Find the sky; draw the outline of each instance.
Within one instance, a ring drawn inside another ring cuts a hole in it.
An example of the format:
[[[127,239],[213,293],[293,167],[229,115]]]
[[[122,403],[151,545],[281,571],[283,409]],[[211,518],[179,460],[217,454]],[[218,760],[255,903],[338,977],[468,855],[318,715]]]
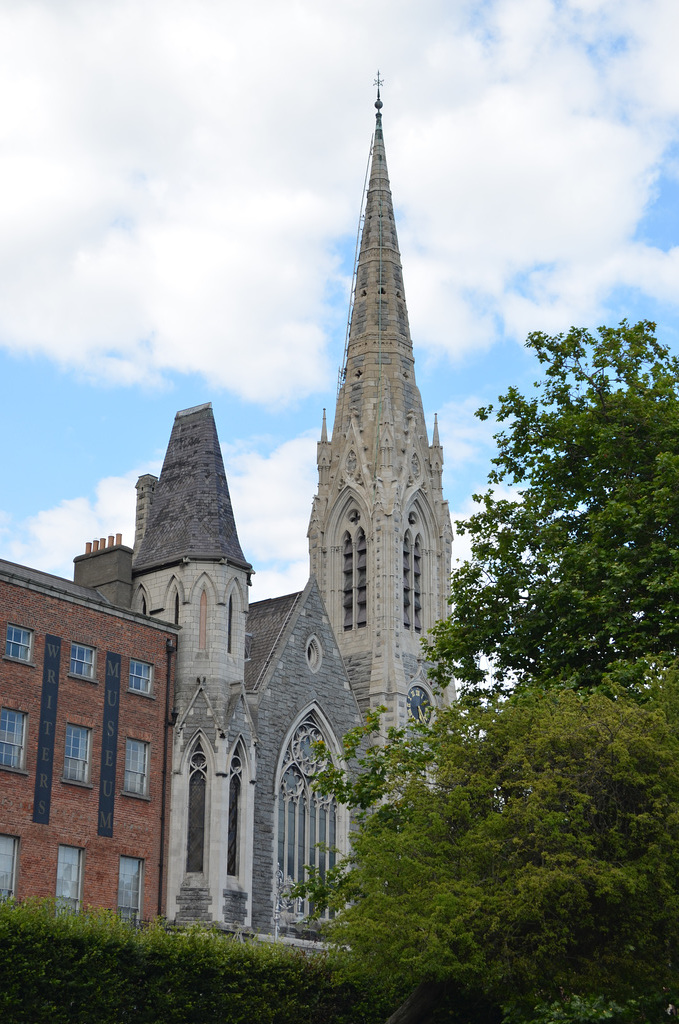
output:
[[[231,0],[0,0],[0,417],[4,470],[0,476],[0,557],[72,579],[72,560],[92,539],[118,532],[132,545],[136,480],[141,473],[159,472],[176,410],[212,401],[243,552],[255,569],[252,601],[300,589],[308,576],[306,530],[317,479],[315,457],[324,406],[331,425],[344,341],[362,192],[374,121],[375,75],[381,72],[384,132],[419,384],[430,431],[437,412],[445,457],[444,488],[454,518],[465,516],[485,482],[493,452],[493,427],[473,415],[512,384],[528,391],[539,372],[523,346],[528,333],[649,319],[657,322],[659,339],[679,353],[679,4],[672,0]]]

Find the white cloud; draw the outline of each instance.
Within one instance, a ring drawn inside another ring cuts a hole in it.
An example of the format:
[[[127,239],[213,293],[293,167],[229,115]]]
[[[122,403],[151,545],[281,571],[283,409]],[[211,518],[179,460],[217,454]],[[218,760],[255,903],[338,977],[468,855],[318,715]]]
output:
[[[311,501],[317,486],[317,474],[315,457],[316,437],[304,436],[290,440],[264,455],[250,446],[238,448],[223,446],[231,495],[241,546],[246,557],[256,569],[251,599],[258,600],[303,588],[309,576],[309,566],[306,536],[311,508]]]
[[[485,468],[495,448],[493,437],[498,428],[497,422],[492,418],[483,421],[476,417],[475,413],[483,403],[473,395],[460,402],[449,402],[442,408],[440,416],[440,438],[445,454],[447,474],[453,477],[458,469],[468,464],[479,464]]]
[[[132,545],[134,537],[135,485],[139,473],[133,470],[124,476],[103,478],[97,485],[94,498],[79,496],[61,501],[56,507],[42,510],[22,522],[11,523],[11,532],[8,521],[3,531],[6,536],[4,547],[9,560],[35,567],[69,579],[73,579],[73,557],[85,552],[85,542],[122,532],[124,544]],[[152,471],[145,467],[141,472]]]
[[[286,403],[327,385],[330,369],[325,347],[344,314],[344,291],[336,309],[333,296],[343,277],[334,246],[353,235],[370,121],[369,88],[377,37],[385,78],[385,127],[405,262],[408,301],[419,344],[454,355],[490,347],[501,329],[518,338],[537,325],[551,329],[596,320],[613,290],[639,283],[648,294],[677,305],[677,259],[656,249],[641,250],[632,241],[677,134],[679,67],[673,55],[679,15],[675,0],[496,0],[492,2],[425,0],[419,5],[348,1],[329,6],[303,0],[293,5],[257,0],[246,6],[221,1],[73,0],[56,5],[36,0],[30,4],[6,3],[0,11],[0,92],[3,102],[3,192],[0,198],[0,344],[16,351],[40,352],[97,380],[156,382],[168,371],[195,373],[254,402]]]
[[[301,436],[263,453],[252,442],[224,446],[225,463],[241,547],[255,569],[251,600],[258,600],[303,588],[308,579],[309,567],[306,537],[312,497],[316,490],[315,437]],[[140,474],[150,472],[159,474],[160,464],[154,463],[133,470],[123,476],[103,478],[96,486],[94,497],[77,496],[61,501],[57,506],[43,510],[21,522],[11,522],[8,515],[0,510],[0,528],[5,558],[71,579],[73,575],[73,557],[85,551],[85,542],[122,532],[124,544],[133,545],[136,494],[135,485]]]

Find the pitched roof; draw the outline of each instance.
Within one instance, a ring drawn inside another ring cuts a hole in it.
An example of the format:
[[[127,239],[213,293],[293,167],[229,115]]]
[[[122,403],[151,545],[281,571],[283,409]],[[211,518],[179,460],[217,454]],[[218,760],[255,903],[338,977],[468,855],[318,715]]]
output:
[[[239,541],[211,403],[177,412],[161,473],[155,492],[147,527],[133,566],[135,572],[177,561],[184,557],[200,559],[225,558],[248,569],[250,565],[244,558]]]
[[[268,667],[276,651],[278,642],[303,592],[298,592],[280,597],[265,600],[251,604],[249,608],[245,632],[251,636],[250,657],[245,663],[245,686],[248,691],[256,690]]]

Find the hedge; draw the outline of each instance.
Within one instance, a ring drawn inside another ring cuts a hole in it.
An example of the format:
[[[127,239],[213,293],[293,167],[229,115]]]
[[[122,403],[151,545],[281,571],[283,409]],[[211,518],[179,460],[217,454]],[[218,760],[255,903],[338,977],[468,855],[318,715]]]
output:
[[[332,1024],[376,1024],[385,1020],[406,994],[396,983],[390,986],[364,975],[345,953],[309,952],[279,944],[237,940],[221,932],[198,927],[168,931],[160,921],[138,930],[109,912],[89,911],[78,914],[59,912],[52,901],[30,901],[21,905],[10,902],[0,905],[0,1021],[10,1024],[194,1024]]]

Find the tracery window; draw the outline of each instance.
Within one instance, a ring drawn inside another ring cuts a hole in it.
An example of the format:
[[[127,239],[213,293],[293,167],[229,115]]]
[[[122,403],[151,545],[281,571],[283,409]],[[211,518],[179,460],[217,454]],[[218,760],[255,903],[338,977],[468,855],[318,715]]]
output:
[[[242,752],[240,746],[237,752],[231,757],[229,788],[228,828],[227,839],[227,875],[238,875],[239,860],[240,826],[243,765]]]
[[[309,714],[295,730],[284,755],[278,798],[278,867],[286,882],[303,880],[305,876],[304,865],[310,865],[317,868],[321,877],[335,864],[337,836],[337,804],[334,798],[313,792],[311,784],[318,767],[318,761],[312,744],[325,739],[314,717]],[[305,904],[303,914],[309,913],[309,905]]]
[[[188,827],[187,832],[187,872],[202,872],[204,866],[205,820],[207,777],[207,760],[199,740],[195,747],[189,765]]]
[[[421,539],[419,535],[413,541],[409,531],[404,535],[403,548],[403,624],[406,629],[412,629],[416,632],[421,632],[421,576],[422,568]]]
[[[353,538],[349,531],[344,534],[342,551],[343,563],[343,626],[345,631],[366,626],[367,618],[367,544],[364,531],[359,527]]]

